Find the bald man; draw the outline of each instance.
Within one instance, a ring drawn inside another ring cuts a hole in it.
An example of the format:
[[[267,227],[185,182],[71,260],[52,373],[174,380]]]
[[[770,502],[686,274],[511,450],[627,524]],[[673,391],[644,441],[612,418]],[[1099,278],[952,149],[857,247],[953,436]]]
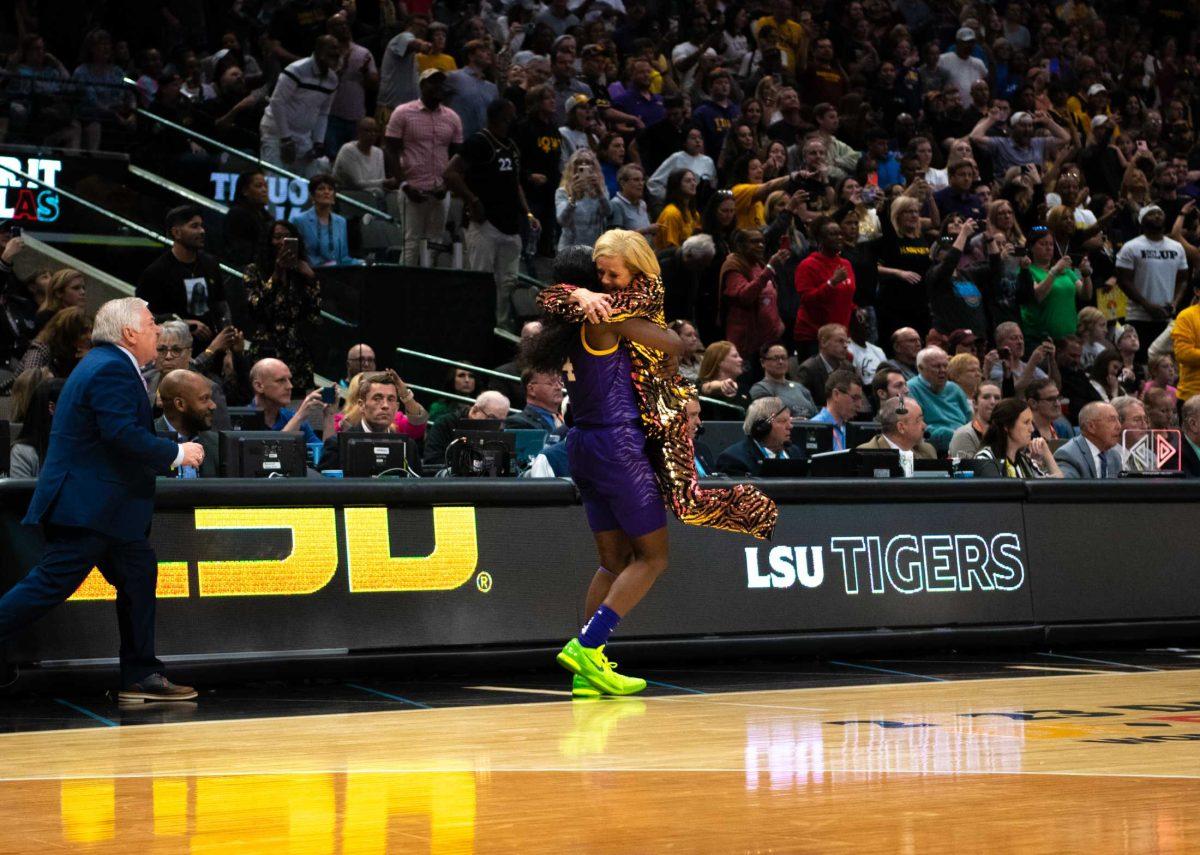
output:
[[[211,382],[199,373],[186,369],[177,369],[166,374],[160,382],[158,393],[162,406],[163,414],[155,423],[156,432],[184,442],[197,442],[204,448],[204,460],[196,473],[197,477],[215,477],[219,474],[218,461],[218,436],[212,429],[213,420],[216,404],[213,399]]]
[[[291,402],[293,389],[290,369],[283,361],[267,357],[255,363],[250,372],[250,381],[254,394],[253,405],[262,412],[263,424],[259,429],[304,433],[306,444],[319,444],[320,440],[309,423],[309,418],[316,418],[321,425],[331,407],[323,403],[320,390],[311,391],[294,412],[287,405]]]

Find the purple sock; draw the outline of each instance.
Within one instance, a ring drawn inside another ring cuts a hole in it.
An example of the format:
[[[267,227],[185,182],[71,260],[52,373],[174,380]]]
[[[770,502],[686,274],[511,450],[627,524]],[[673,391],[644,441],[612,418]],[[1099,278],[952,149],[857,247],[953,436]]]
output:
[[[601,605],[580,632],[579,637],[580,642],[584,647],[595,648],[606,644],[610,636],[621,620],[621,616],[605,605]]]

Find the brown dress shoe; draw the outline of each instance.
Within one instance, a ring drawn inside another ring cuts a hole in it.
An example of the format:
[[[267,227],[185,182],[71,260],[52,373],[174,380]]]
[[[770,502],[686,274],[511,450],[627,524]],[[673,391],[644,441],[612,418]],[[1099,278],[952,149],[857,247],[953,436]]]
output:
[[[174,684],[164,676],[160,674],[154,674],[121,690],[118,695],[118,700],[122,702],[139,701],[185,701],[192,700],[198,697],[197,691],[191,687]]]

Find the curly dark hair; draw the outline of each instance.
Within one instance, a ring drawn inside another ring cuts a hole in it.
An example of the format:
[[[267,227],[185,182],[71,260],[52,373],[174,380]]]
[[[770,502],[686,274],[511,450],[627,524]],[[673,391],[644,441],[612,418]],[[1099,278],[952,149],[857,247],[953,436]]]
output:
[[[521,343],[517,362],[524,372],[529,370],[556,374],[560,372],[578,332],[579,324],[543,315],[543,330]],[[554,282],[573,285],[596,291],[600,290],[591,248],[583,245],[576,245],[561,250],[556,256],[553,267]]]

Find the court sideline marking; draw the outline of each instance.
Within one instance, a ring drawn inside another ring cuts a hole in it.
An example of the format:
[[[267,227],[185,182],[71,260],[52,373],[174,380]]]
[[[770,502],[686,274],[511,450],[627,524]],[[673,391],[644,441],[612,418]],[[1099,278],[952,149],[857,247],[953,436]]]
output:
[[[92,711],[61,698],[55,698],[54,701],[58,704],[73,710],[106,726],[115,728],[119,725],[110,719],[100,715]],[[41,731],[27,731],[30,732],[43,732]]]
[[[1100,659],[1045,652],[1037,652],[1036,655],[1082,662],[1089,662],[1095,664],[1102,664],[1120,667],[1132,668],[1146,672],[1160,672],[1164,670],[1151,667]]]
[[[890,669],[874,666],[857,664],[838,660],[829,660],[829,664],[846,667],[862,669],[871,671],[920,679],[928,681],[945,682],[959,682],[943,678]]]

